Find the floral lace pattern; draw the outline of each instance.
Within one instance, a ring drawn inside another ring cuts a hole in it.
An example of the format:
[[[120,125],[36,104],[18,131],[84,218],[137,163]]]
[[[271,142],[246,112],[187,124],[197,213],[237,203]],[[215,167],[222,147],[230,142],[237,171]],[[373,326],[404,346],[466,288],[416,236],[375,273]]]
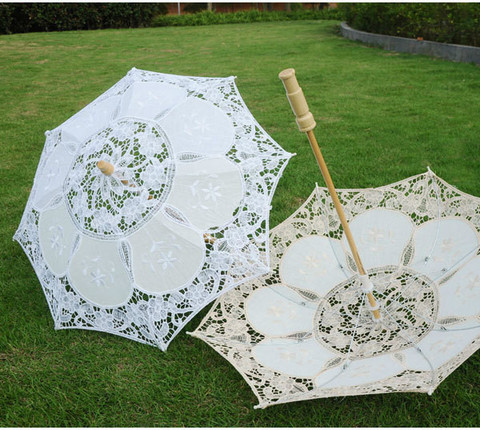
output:
[[[157,208],[165,201],[173,175],[174,163],[170,161],[171,153],[166,136],[152,124],[140,120],[123,119],[110,125],[83,144],[65,181],[65,191],[68,204],[78,227],[88,234],[91,233],[102,238],[107,237],[120,237],[130,232],[133,226],[141,224],[149,216],[150,212]],[[103,175],[97,166],[98,159],[108,162],[114,166],[114,174],[110,176]]]
[[[236,367],[256,394],[261,408],[280,403],[326,397],[403,391],[432,392],[449,374],[480,347],[480,199],[463,193],[436,176],[430,171],[381,188],[358,190],[337,190],[347,217],[381,314],[380,322],[374,320],[366,297],[367,289],[359,277],[332,202],[325,188],[317,188],[298,210],[270,233],[271,273],[243,284],[219,298],[193,335],[205,341]]]
[[[414,343],[418,342],[433,329],[438,305],[436,286],[430,279],[406,268],[387,267],[380,270],[370,270],[368,276],[374,287],[376,301],[383,303],[395,303],[390,310],[392,318],[386,318],[383,324],[376,324],[372,317],[371,312],[365,304],[363,295],[358,293],[361,289],[359,279],[355,278],[348,280],[331,290],[319,304],[315,317],[313,332],[316,340],[337,352],[352,359],[364,358],[387,352],[392,353],[403,349]],[[419,321],[416,317],[420,311],[423,318]]]
[[[290,157],[257,123],[245,105],[232,78],[204,78],[170,75],[132,69],[123,79],[56,129],[48,132],[29,200],[14,239],[20,243],[36,271],[57,328],[80,328],[108,332],[165,349],[173,338],[194,315],[223,292],[268,270],[268,220],[271,198],[283,170]],[[99,160],[113,164],[113,175],[105,175],[96,167]]]

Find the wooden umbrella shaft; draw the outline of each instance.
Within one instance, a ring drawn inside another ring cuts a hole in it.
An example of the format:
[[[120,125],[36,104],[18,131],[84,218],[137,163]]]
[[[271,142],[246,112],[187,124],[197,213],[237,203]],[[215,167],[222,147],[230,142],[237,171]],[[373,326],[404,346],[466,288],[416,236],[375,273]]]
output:
[[[279,78],[283,81],[287,93],[287,97],[294,112],[299,130],[306,133],[312,149],[334,204],[334,206],[338,215],[355,262],[363,284],[363,279],[367,279],[366,272],[362,263],[354,240],[348,223],[330,175],[319,146],[313,131],[316,125],[315,120],[309,110],[308,105],[301,89],[296,79],[294,69],[286,69],[279,74]],[[366,294],[375,320],[381,317],[376,300],[370,290]]]
[[[335,208],[338,215],[355,262],[358,270],[361,275],[365,275],[366,273],[362,263],[355,243],[347,220],[337,193],[317,141],[313,132],[313,130],[307,132],[307,134],[310,144],[315,156],[328,190],[331,196]]]
[[[312,149],[331,197],[336,211],[339,217],[344,233],[349,245],[351,252],[360,275],[367,275],[361,260],[347,220],[340,201],[321,151],[315,136],[312,130],[306,132],[308,138]],[[367,293],[367,298],[371,307],[373,308],[377,307],[377,303],[371,291]],[[376,320],[380,318],[380,313],[378,309],[372,310],[372,312]]]

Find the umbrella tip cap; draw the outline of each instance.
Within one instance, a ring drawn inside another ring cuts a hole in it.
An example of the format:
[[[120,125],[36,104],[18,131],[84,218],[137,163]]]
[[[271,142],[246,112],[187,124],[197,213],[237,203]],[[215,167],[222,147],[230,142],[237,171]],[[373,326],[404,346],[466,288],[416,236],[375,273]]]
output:
[[[107,176],[111,176],[113,174],[114,170],[114,166],[110,163],[106,161],[102,160],[101,160],[97,162],[97,166],[101,172]]]
[[[295,75],[295,69],[291,68],[288,68],[281,71],[278,76],[281,80],[286,80],[290,78]]]

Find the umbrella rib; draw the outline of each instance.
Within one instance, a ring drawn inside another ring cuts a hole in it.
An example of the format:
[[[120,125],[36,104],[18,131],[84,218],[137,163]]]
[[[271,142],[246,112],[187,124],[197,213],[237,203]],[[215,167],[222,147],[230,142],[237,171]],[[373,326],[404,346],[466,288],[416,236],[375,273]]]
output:
[[[210,336],[205,336],[200,333],[196,332],[186,332],[194,337],[203,339],[205,342],[221,344],[225,346],[231,346],[232,344],[238,346],[240,345],[249,348],[255,347],[258,343],[244,342],[222,336],[221,337],[217,336],[213,338],[209,337]]]
[[[431,386],[429,392],[430,395],[435,387],[435,384],[438,378],[435,370],[431,362],[421,349],[410,337],[406,336],[400,332],[401,333],[397,334],[403,338],[412,345],[415,350],[425,359],[427,363],[430,368],[431,374]],[[385,307],[383,310],[390,319],[398,326],[401,331],[402,327],[398,323],[388,311]]]
[[[278,291],[278,288],[273,288],[272,286],[268,286],[268,288],[276,294],[277,294],[289,301],[303,307],[306,307],[312,309],[316,308],[316,306],[310,305],[309,301],[307,300],[300,301],[298,302],[296,301],[292,298]],[[292,285],[286,284],[285,285],[289,288],[291,288],[294,292],[295,290]]]
[[[308,305],[309,301],[308,300],[297,302],[290,297],[278,291],[278,289],[274,288],[271,286],[267,286],[270,290],[279,295],[287,300],[296,304],[303,307],[307,307],[311,309],[317,309],[318,307],[319,306]],[[330,314],[336,314],[345,317],[350,316],[347,314],[343,313],[339,311],[324,311]],[[294,292],[296,287],[290,285],[285,283],[284,285],[290,288],[291,288]],[[356,295],[363,294],[358,291],[354,291]],[[325,299],[324,298],[323,296],[319,301],[320,302]]]
[[[192,332],[185,332],[194,337],[201,338],[207,342],[221,344],[225,346],[229,346],[234,345],[239,346],[243,346],[247,348],[252,348],[258,345],[260,342],[251,343],[253,342],[244,342],[237,340],[224,336],[217,336],[213,337],[209,336],[206,336],[201,333],[196,331]],[[287,339],[290,340],[296,340],[297,344],[304,342],[304,339],[294,339],[288,336],[279,336],[277,337],[271,336],[270,339],[277,340]],[[278,345],[284,345],[280,343],[273,343],[273,342],[269,345],[278,346]]]
[[[440,278],[445,276],[448,273],[454,268],[460,264],[460,263],[477,250],[479,250],[480,248],[479,246],[476,246],[470,250],[454,263],[440,275],[433,279],[432,280],[433,282],[437,282]],[[409,284],[403,291],[403,293],[406,293],[410,288],[413,285],[414,281],[419,279],[419,275],[414,275],[414,279],[411,280]],[[397,310],[399,308],[394,308],[396,309],[391,309],[393,311]],[[386,309],[387,309],[391,308],[390,307],[389,305]]]
[[[437,323],[430,318],[418,313],[413,310],[410,309],[410,312],[416,316],[425,320],[436,325],[438,325],[438,323]],[[406,307],[406,305],[404,305],[401,303],[393,299],[390,300],[395,303],[401,305],[393,310],[391,311],[397,311],[401,309]],[[389,307],[385,308],[384,308],[387,312]],[[413,325],[410,326],[413,327]]]
[[[442,325],[428,317],[418,313],[413,310],[409,311],[416,316],[425,320],[440,328],[437,328],[432,330],[441,331],[458,331],[469,330],[477,328],[480,328],[480,324],[475,326],[471,327],[456,329],[451,329]],[[396,311],[406,307],[406,304],[405,306],[401,306],[394,309]],[[396,301],[392,298],[392,302],[398,303],[398,304],[402,305],[401,303]],[[384,309],[387,311],[388,307]]]
[[[362,299],[360,307],[358,313],[357,320],[350,342],[349,348],[347,354],[347,363],[349,360],[349,358],[353,344],[354,339],[357,332],[360,320],[362,310],[366,300],[366,293],[362,293]]]
[[[430,173],[432,178],[433,182],[434,189],[436,197],[438,213],[437,211],[437,218],[440,219],[441,217],[441,212],[440,199],[437,182],[436,181],[435,176],[429,167],[428,170],[427,177]],[[440,226],[438,223],[436,230],[436,234],[434,242],[430,250],[430,251],[425,260],[425,265],[429,261],[434,250],[437,244],[438,239],[439,235]]]
[[[350,274],[342,263],[341,263],[339,258],[332,244],[332,239],[329,235],[325,235],[328,239],[330,246],[331,249],[333,253],[334,254],[338,264],[345,276],[345,279],[348,279],[350,276]],[[323,218],[324,226],[327,226],[328,224],[327,214],[326,211],[321,211],[321,215]],[[320,199],[318,183],[315,184],[315,189],[317,200],[320,204]]]
[[[435,174],[428,167],[428,171],[425,177],[426,181],[429,175],[430,175],[433,181],[434,189],[436,196],[438,213],[437,211],[437,217],[440,218],[441,216],[440,198],[439,196],[438,187]],[[439,226],[437,226],[436,236],[432,247],[428,255],[425,260],[425,265],[431,257],[432,252],[435,248],[438,239],[439,231]],[[407,287],[403,292],[407,292],[414,283],[412,279]],[[425,188],[424,195],[425,200],[428,195],[428,183]],[[418,276],[415,274],[415,280],[418,280]],[[449,269],[446,272],[456,265],[458,262]],[[391,282],[387,284],[387,288],[391,283]],[[388,277],[385,274],[384,277]],[[378,279],[380,281],[382,280]]]
[[[480,325],[476,325],[476,326],[460,328],[448,328],[444,326],[440,326],[440,328],[438,329],[432,329],[435,331],[445,331],[449,332],[454,331],[464,331],[476,329],[480,328]]]

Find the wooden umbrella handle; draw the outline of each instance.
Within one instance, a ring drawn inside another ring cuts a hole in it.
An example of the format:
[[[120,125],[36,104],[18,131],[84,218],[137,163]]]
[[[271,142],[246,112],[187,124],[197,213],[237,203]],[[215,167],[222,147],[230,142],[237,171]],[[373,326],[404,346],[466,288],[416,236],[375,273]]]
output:
[[[281,71],[279,77],[283,82],[291,107],[296,117],[296,121],[300,131],[303,132],[307,132],[313,130],[316,125],[314,118],[310,111],[301,87],[299,85],[295,75],[295,70],[292,68]]]
[[[355,242],[341,204],[319,146],[313,131],[316,125],[314,118],[310,111],[303,92],[296,79],[294,68],[288,68],[279,73],[279,77],[283,82],[291,107],[296,117],[296,121],[300,131],[306,133],[320,169],[330,194],[344,231],[348,243],[360,275],[365,279],[366,273],[358,252]],[[381,318],[377,303],[371,291],[368,291],[367,296],[375,320]]]

